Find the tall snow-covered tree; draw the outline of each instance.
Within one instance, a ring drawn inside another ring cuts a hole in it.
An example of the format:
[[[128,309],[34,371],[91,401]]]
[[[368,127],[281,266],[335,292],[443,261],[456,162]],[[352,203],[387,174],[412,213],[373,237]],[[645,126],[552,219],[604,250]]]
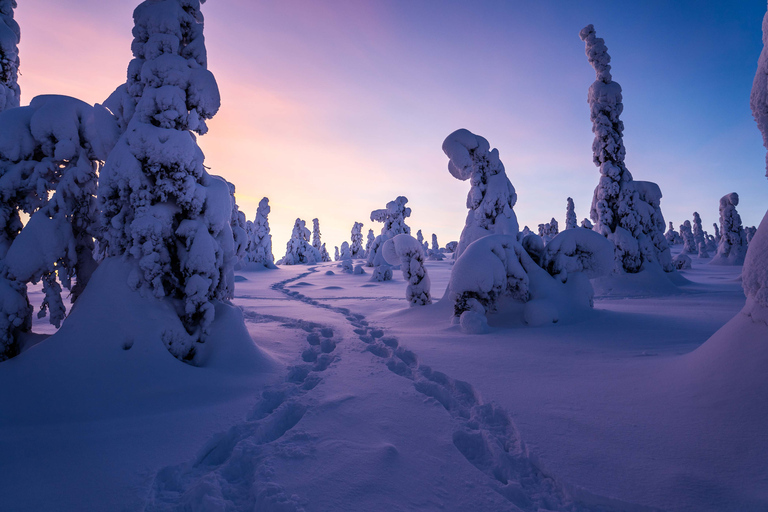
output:
[[[18,78],[19,61],[18,45],[20,41],[20,29],[18,24],[14,19],[14,10],[17,6],[16,0],[0,0],[0,112],[20,105],[20,89],[17,82]]]
[[[720,236],[720,232],[719,227],[717,223],[713,223],[713,225],[715,232],[715,238],[718,242],[719,243]]]
[[[687,220],[679,226],[681,236],[684,246],[683,251],[687,253],[697,253],[698,249],[695,242],[690,221]]]
[[[322,245],[319,225],[319,220],[320,219],[316,218],[312,220],[313,224],[312,237],[312,246],[319,252]]]
[[[423,234],[421,229],[420,228],[417,232],[417,234],[416,238],[419,243],[423,245],[424,241],[424,239]]]
[[[476,135],[465,129],[460,129],[450,134],[444,141],[442,148],[449,160],[448,169],[452,176],[463,181],[469,179],[471,187],[467,197],[466,205],[469,210],[454,257],[459,258],[468,245],[478,239],[491,234],[505,234],[517,236],[519,227],[513,208],[517,199],[515,190],[507,176],[497,149],[491,150],[489,143],[485,138]]]
[[[580,31],[580,36],[586,45],[586,54],[596,73],[596,79],[589,89],[588,100],[595,138],[593,144],[593,161],[600,170],[601,177],[594,192],[590,215],[597,231],[615,243],[617,272],[637,273],[651,265],[659,264],[667,273],[673,271],[669,247],[664,236],[665,223],[660,209],[661,191],[655,183],[634,181],[624,162],[625,150],[622,137],[624,126],[620,116],[623,110],[621,86],[612,80],[609,54],[602,38],[596,37],[594,27],[589,25]]]
[[[313,264],[322,260],[320,252],[311,245],[310,240],[310,231],[305,226],[305,221],[297,217],[293,228],[291,237],[287,243],[286,254],[278,263],[284,265],[309,264]]]
[[[350,245],[351,257],[354,259],[358,259],[365,258],[365,252],[362,245],[363,238],[362,231],[363,224],[358,222],[354,222],[351,232],[351,247]]]
[[[246,251],[246,262],[261,264],[268,268],[275,268],[270,229],[268,218],[271,209],[268,198],[264,197],[259,203],[254,221],[246,223],[249,241]]]
[[[743,265],[747,250],[747,245],[746,236],[742,224],[740,216],[735,208],[739,203],[739,197],[737,193],[731,193],[724,196],[720,199],[719,211],[720,215],[720,237],[717,252],[710,263],[718,265]]]
[[[194,357],[197,342],[204,341],[215,315],[215,302],[230,299],[234,260],[234,242],[231,227],[232,204],[227,182],[220,177],[209,175],[203,166],[204,156],[196,142],[195,134],[202,135],[207,132],[206,120],[212,118],[220,106],[219,91],[213,74],[208,70],[203,31],[203,18],[198,0],[146,0],[135,9],[132,50],[134,57],[129,65],[127,82],[116,91],[108,101],[122,106],[113,111],[126,127],[100,175],[99,200],[104,228],[100,244],[107,256],[124,256],[133,267],[129,280],[130,286],[146,294],[177,301],[181,320],[188,335],[167,330],[162,338],[173,355],[186,361]]]
[[[567,197],[567,202],[566,217],[565,224],[565,229],[573,229],[578,227],[576,214],[575,213],[575,208],[573,200],[571,197]]]
[[[235,256],[238,268],[245,262],[247,249],[249,244],[249,234],[245,214],[240,210],[235,197],[236,188],[234,184],[228,182],[230,193],[230,197],[232,208],[230,224],[233,235],[235,252]]]
[[[698,248],[700,244],[705,244],[706,240],[703,229],[700,215],[696,211],[693,213],[692,232],[695,246]]]
[[[93,255],[97,219],[96,199],[97,173],[118,137],[118,127],[114,118],[102,105],[91,106],[75,98],[49,95],[35,97],[29,105],[0,112],[0,234],[0,279],[13,295],[5,294],[0,307],[0,359],[15,354],[16,332],[28,329],[31,324],[31,311],[26,298],[26,283],[42,281],[45,296],[38,317],[50,312],[50,322],[58,328],[66,312],[61,293],[62,287],[71,291],[71,299],[74,303],[86,285],[97,265]],[[30,216],[23,230],[20,216],[22,212]]]
[[[369,229],[367,236],[367,239],[365,249],[365,256],[367,259],[370,255],[370,252],[375,239],[375,237],[373,229]]]
[[[383,246],[386,241],[399,234],[410,234],[410,227],[406,225],[405,221],[411,214],[411,209],[405,206],[408,200],[405,196],[399,196],[394,200],[387,203],[386,208],[372,211],[370,217],[372,221],[381,222],[384,224],[380,234],[374,240],[368,252],[367,261],[367,266],[375,268],[372,276],[372,280],[377,281],[386,281],[392,278],[391,266],[387,262],[381,252]]]

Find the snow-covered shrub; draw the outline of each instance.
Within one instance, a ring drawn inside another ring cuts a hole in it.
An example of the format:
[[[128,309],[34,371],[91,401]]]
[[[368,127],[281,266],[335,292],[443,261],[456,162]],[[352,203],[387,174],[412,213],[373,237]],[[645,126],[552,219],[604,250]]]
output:
[[[305,221],[297,217],[292,232],[291,237],[287,243],[285,256],[276,264],[281,265],[313,264],[321,261],[321,256],[319,251],[310,244],[310,231],[305,226]]]
[[[450,160],[448,165],[449,173],[461,181],[469,179],[471,187],[467,197],[466,205],[469,210],[457,249],[454,253],[456,258],[460,257],[464,250],[474,241],[491,234],[505,234],[517,236],[519,228],[516,216],[513,209],[517,199],[515,190],[507,176],[497,149],[491,150],[488,142],[485,138],[473,134],[465,129],[459,129],[448,136],[443,142],[442,149]]]
[[[268,220],[268,216],[271,210],[268,197],[264,197],[259,203],[254,222],[246,222],[246,230],[248,233],[248,244],[246,250],[245,262],[249,263],[260,264],[267,268],[276,268],[274,264],[274,258],[272,250],[272,239]]]
[[[341,246],[340,255],[340,265],[342,272],[347,273],[353,273],[353,266],[351,253],[350,246],[348,242],[344,241]]]
[[[383,255],[387,262],[392,266],[400,265],[404,278],[408,283],[406,291],[406,298],[412,306],[431,304],[430,283],[427,271],[424,265],[425,257],[422,244],[408,234],[400,234],[386,241],[382,249]]]
[[[744,231],[747,244],[749,244],[756,233],[757,229],[754,225],[749,227],[744,227]]]
[[[410,234],[410,227],[405,224],[405,219],[411,215],[411,209],[405,206],[408,200],[405,196],[399,196],[395,200],[388,202],[386,208],[372,211],[370,217],[372,221],[382,222],[384,225],[381,230],[381,234],[374,239],[367,252],[367,266],[372,267],[376,267],[372,276],[372,281],[386,281],[392,279],[392,271],[386,260],[381,253],[382,248],[385,242],[390,239],[399,234]]]
[[[678,270],[683,270],[690,269],[692,264],[691,258],[684,252],[678,255],[673,259],[673,263],[674,267]]]
[[[661,191],[655,183],[634,181],[624,162],[625,152],[622,136],[624,126],[619,117],[623,110],[621,87],[611,77],[608,52],[603,39],[596,37],[594,27],[589,25],[580,31],[580,37],[585,42],[586,54],[596,73],[596,79],[589,89],[588,100],[595,138],[593,144],[593,162],[599,167],[601,176],[594,193],[590,213],[596,231],[613,241],[616,249],[616,270],[620,272],[636,273],[646,268],[648,264],[658,264],[667,272],[674,271],[667,241],[663,235],[665,224],[660,207]]]
[[[578,273],[583,273],[590,279],[604,276],[610,274],[613,268],[614,258],[613,247],[610,241],[594,231],[579,229],[570,229],[559,234],[543,247],[541,258],[541,266],[551,275],[563,282],[567,282],[569,274]]]
[[[132,50],[134,58],[129,65],[127,83],[115,93],[123,106],[135,101],[135,112],[127,119],[128,107],[120,115],[126,128],[110,155],[100,176],[99,193],[103,231],[100,246],[107,256],[124,256],[133,269],[130,276],[130,286],[144,294],[176,301],[182,322],[188,334],[183,342],[167,346],[176,358],[188,360],[194,356],[197,341],[204,341],[215,314],[215,301],[228,301],[234,276],[234,241],[230,223],[232,207],[228,184],[222,178],[209,175],[203,165],[204,157],[193,134],[204,135],[207,131],[206,119],[212,118],[221,104],[215,77],[208,69],[203,33],[203,18],[196,0],[144,1],[135,9]]]
[[[684,247],[683,250],[685,253],[694,254],[698,252],[698,249],[696,245],[690,221],[686,220],[680,226],[680,233],[683,240]]]
[[[458,245],[458,241],[451,241],[446,244],[445,248],[446,252],[450,253],[454,253]]]
[[[549,223],[541,224],[538,225],[538,233],[541,238],[545,244],[554,238],[559,232],[559,226],[556,220],[553,217]]]
[[[565,224],[565,230],[572,229],[578,227],[577,222],[577,216],[576,218],[574,203],[572,198],[568,196],[567,201],[566,217]]]
[[[706,242],[706,238],[705,238],[700,215],[696,212],[694,212],[693,215],[692,232],[694,243],[698,250],[699,245]]]
[[[747,249],[747,243],[740,216],[735,208],[739,202],[739,197],[737,193],[732,193],[724,196],[720,199],[719,209],[720,215],[720,238],[717,251],[711,262],[712,264],[727,265],[743,265]]]
[[[20,42],[20,29],[18,24],[14,19],[13,9],[16,8],[16,0],[0,0],[0,112],[20,105],[20,89],[17,82],[19,65],[18,43]]]
[[[352,243],[350,248],[351,254],[352,259],[360,259],[365,258],[365,252],[362,245],[363,238],[362,231],[363,224],[356,221],[353,225],[351,232],[351,239]]]
[[[580,226],[583,228],[592,230],[594,226],[593,225],[590,221],[591,220],[584,218],[586,219],[583,219]]]
[[[527,236],[533,233],[529,228],[527,225],[519,232],[518,237],[518,239],[521,240],[525,238]]]
[[[15,354],[15,332],[28,329],[31,324],[31,311],[26,298],[26,283],[42,281],[45,296],[38,317],[42,317],[50,310],[50,322],[58,327],[65,316],[65,306],[61,295],[62,287],[70,291],[73,303],[81,294],[97,265],[93,255],[98,219],[96,204],[97,172],[117,140],[118,128],[114,118],[102,105],[91,106],[72,97],[47,95],[34,98],[29,106],[9,109],[0,113],[0,269],[0,276],[18,296],[2,298],[7,307],[0,307],[0,359]],[[22,228],[20,213],[30,215],[29,222]],[[18,306],[25,303],[23,311]]]
[[[676,231],[674,229],[672,221],[669,221],[669,226],[668,230],[665,234],[665,238],[666,238],[669,245],[673,245],[683,243],[683,240],[680,234]]]

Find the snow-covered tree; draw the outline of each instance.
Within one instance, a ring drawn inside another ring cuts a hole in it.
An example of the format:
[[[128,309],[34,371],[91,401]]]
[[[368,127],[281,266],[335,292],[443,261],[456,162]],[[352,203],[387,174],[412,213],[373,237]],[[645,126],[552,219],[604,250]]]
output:
[[[326,245],[324,242],[321,246],[320,251],[320,260],[324,262],[328,262],[332,261],[330,256],[327,250]]]
[[[353,225],[351,232],[351,239],[352,243],[350,247],[351,255],[352,259],[360,259],[365,258],[365,252],[362,245],[363,238],[362,231],[363,224],[356,221]]]
[[[107,256],[124,256],[133,269],[128,280],[131,287],[144,293],[178,302],[180,318],[188,334],[166,331],[162,337],[169,350],[179,359],[190,360],[194,355],[197,341],[204,341],[215,314],[215,301],[228,301],[233,278],[234,242],[230,223],[232,207],[228,184],[222,178],[209,175],[203,166],[204,156],[194,136],[207,133],[206,119],[213,117],[221,104],[215,77],[208,69],[203,33],[203,18],[197,0],[147,0],[135,8],[132,50],[134,57],[129,66],[127,83],[116,90],[109,101],[125,129],[100,175],[99,201],[104,229],[99,245]]]
[[[698,257],[701,259],[709,258],[710,256],[707,250],[705,242],[700,242],[698,245]]]
[[[430,261],[441,261],[445,259],[445,256],[441,250],[438,243],[437,239],[436,234],[432,234],[432,245],[430,249],[426,241],[424,243],[425,253]]]
[[[458,241],[451,241],[446,244],[445,250],[446,248],[446,252],[451,253],[455,252],[456,249],[458,245]]]
[[[240,268],[245,263],[248,246],[250,241],[249,236],[247,223],[245,215],[240,209],[236,201],[235,194],[236,188],[234,184],[228,182],[232,207],[230,225],[232,230],[234,242],[235,256],[237,261],[236,268]]]
[[[347,273],[353,273],[353,266],[351,253],[350,246],[348,242],[344,241],[341,246],[340,253],[341,268],[342,272]]]
[[[285,256],[276,264],[281,265],[313,264],[321,261],[322,259],[319,251],[312,246],[310,242],[310,230],[305,227],[305,221],[297,217],[294,225],[290,239],[287,243]]]
[[[696,212],[693,213],[692,233],[694,241],[695,246],[698,248],[700,244],[706,243],[706,238],[705,238],[700,215]]]
[[[431,250],[437,252],[441,251],[440,250],[440,249],[436,234],[433,233],[431,239]]]
[[[588,218],[584,218],[581,223],[581,227],[587,229],[592,230],[594,226],[593,225]]]
[[[386,240],[390,239],[399,234],[410,234],[410,228],[405,223],[405,219],[411,215],[411,209],[405,206],[408,200],[405,196],[400,196],[388,203],[385,209],[373,210],[370,217],[372,221],[382,222],[384,225],[381,230],[381,234],[375,238],[368,252],[367,259],[367,266],[375,268],[372,276],[372,280],[377,281],[384,281],[392,279],[391,267],[381,253],[381,250]]]
[[[719,227],[717,223],[713,223],[713,225],[715,232],[715,238],[718,243],[719,243],[720,237],[720,232]]]
[[[692,261],[690,257],[684,252],[682,252],[673,259],[673,263],[674,267],[678,270],[685,270],[690,269],[692,265]]]
[[[419,229],[417,232],[417,237],[416,237],[418,242],[423,245],[424,243],[424,238],[422,232],[423,231]]]
[[[369,229],[367,236],[367,240],[365,248],[365,256],[367,259],[370,255],[371,248],[373,244],[375,239],[375,235],[374,234],[373,229]]]
[[[660,209],[661,191],[655,183],[634,181],[624,162],[625,152],[622,136],[624,126],[619,117],[623,110],[621,86],[612,80],[609,54],[602,38],[596,37],[594,27],[589,25],[580,31],[580,37],[586,44],[586,54],[596,73],[596,79],[589,89],[588,100],[595,138],[593,144],[593,161],[600,170],[600,180],[594,192],[590,215],[597,231],[614,242],[618,272],[636,273],[647,268],[648,264],[659,265],[668,272],[673,270],[669,248],[664,234],[665,223]]]
[[[335,247],[334,261],[339,261],[340,257],[339,247],[337,246],[335,246]]]
[[[578,227],[576,214],[575,213],[575,208],[573,200],[571,197],[567,197],[567,202],[566,217],[565,224],[565,229],[573,229]]]
[[[432,303],[430,292],[430,280],[424,264],[425,256],[422,245],[418,240],[407,234],[399,234],[385,242],[382,249],[384,257],[389,264],[394,266],[400,265],[404,278],[408,283],[406,291],[406,298],[411,306],[422,305],[427,305]]]
[[[735,208],[739,203],[739,197],[737,193],[731,193],[724,196],[720,199],[719,209],[720,217],[720,238],[717,251],[711,262],[712,264],[727,265],[742,265],[747,251],[747,243],[740,216]]]
[[[718,244],[714,236],[713,236],[709,234],[705,231],[705,237],[706,241],[705,244],[706,250],[708,253],[712,252],[716,252]]]
[[[320,256],[320,259],[318,261],[326,262],[331,261],[324,244],[321,241],[321,235],[319,225],[319,219],[315,218],[313,221],[312,242],[312,246],[317,252]]]
[[[692,231],[692,227],[690,221],[686,220],[679,228],[681,237],[683,241],[684,246],[683,251],[686,253],[693,254],[698,252],[698,249],[696,245]]]
[[[18,24],[14,19],[14,9],[17,5],[16,0],[0,0],[0,112],[20,105],[20,89],[17,81],[18,77],[19,61],[18,45],[20,41],[20,29]]]
[[[669,245],[673,245],[683,243],[683,240],[680,234],[676,231],[674,229],[672,221],[669,221],[669,226],[668,230],[665,234],[665,238],[667,239]]]
[[[268,218],[271,209],[268,198],[264,197],[259,203],[254,221],[245,223],[249,241],[246,250],[246,255],[245,259],[247,263],[260,264],[267,268],[276,268],[274,264],[274,256],[272,250],[272,240]]]
[[[487,140],[464,129],[459,129],[448,136],[443,142],[442,149],[449,159],[448,169],[452,176],[463,181],[469,179],[471,187],[467,197],[466,205],[469,210],[455,254],[456,259],[475,240],[491,234],[507,234],[517,236],[519,228],[516,216],[513,209],[517,199],[515,190],[507,176],[497,149],[491,150]]]
[[[756,233],[757,229],[754,225],[749,227],[744,227],[745,236],[747,244],[749,244]]]
[[[31,311],[26,296],[26,283],[42,281],[45,296],[38,317],[50,312],[50,322],[58,327],[64,318],[66,310],[61,294],[62,287],[71,291],[71,299],[74,303],[85,287],[97,265],[93,255],[98,216],[96,206],[97,172],[119,136],[115,118],[102,105],[91,106],[75,98],[49,95],[35,97],[28,106],[6,110],[0,113],[0,211],[0,279],[9,290],[0,295],[0,360],[16,354],[16,332],[27,330],[31,325]],[[20,213],[28,214],[29,220],[23,228]]]

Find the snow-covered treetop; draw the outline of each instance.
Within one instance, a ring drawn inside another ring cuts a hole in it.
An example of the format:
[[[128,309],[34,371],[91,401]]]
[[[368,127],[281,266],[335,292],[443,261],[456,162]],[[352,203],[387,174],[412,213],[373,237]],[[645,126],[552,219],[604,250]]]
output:
[[[768,148],[768,13],[767,11],[762,21],[763,39],[763,48],[758,60],[757,69],[753,82],[750,100],[750,104],[753,116],[762,134],[764,147]],[[768,152],[766,155],[766,176],[768,176]]]
[[[394,200],[387,203],[386,208],[372,211],[370,217],[371,221],[375,221],[385,223],[380,234],[392,237],[400,233],[410,234],[410,227],[405,224],[405,219],[411,215],[411,209],[404,205],[409,201],[405,196],[399,196]]]
[[[596,37],[595,27],[591,24],[582,29],[579,34],[580,38],[586,43],[586,54],[590,63],[596,71],[596,80],[607,84],[612,81],[612,77],[610,73],[610,56],[608,53],[607,48],[603,39]]]
[[[20,105],[20,89],[17,82],[19,63],[18,45],[20,41],[20,29],[18,24],[14,19],[13,9],[17,6],[16,0],[0,0],[0,111]]]

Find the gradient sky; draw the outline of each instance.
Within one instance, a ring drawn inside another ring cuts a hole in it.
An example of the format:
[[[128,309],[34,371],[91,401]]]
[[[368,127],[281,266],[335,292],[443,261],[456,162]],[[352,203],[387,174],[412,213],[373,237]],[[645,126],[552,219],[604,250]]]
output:
[[[200,140],[210,170],[236,184],[239,207],[252,219],[261,196],[270,197],[274,257],[281,258],[295,218],[319,218],[328,251],[348,238],[354,220],[379,233],[381,224],[369,222],[369,214],[400,194],[408,197],[413,213],[408,223],[414,230],[437,234],[441,245],[458,238],[464,224],[468,184],[450,176],[441,146],[444,137],[461,127],[487,138],[497,148],[519,197],[515,210],[521,225],[535,226],[554,217],[564,224],[566,197],[573,197],[579,219],[586,217],[599,173],[591,159],[592,132],[586,96],[595,74],[586,58],[578,30],[591,22],[609,47],[613,77],[623,88],[627,165],[635,179],[657,182],[663,191],[662,212],[676,227],[698,210],[708,231],[718,218],[718,198],[735,190],[741,196],[740,212],[745,225],[757,225],[766,210],[765,150],[749,109],[749,95],[761,47],[761,22],[766,0],[712,1],[506,1],[392,0],[296,1],[210,0],[203,5],[209,62],[222,94],[222,108]],[[20,46],[22,105],[38,94],[67,94],[92,103],[102,102],[125,78],[130,52],[133,0],[19,0],[16,18],[23,34]]]

